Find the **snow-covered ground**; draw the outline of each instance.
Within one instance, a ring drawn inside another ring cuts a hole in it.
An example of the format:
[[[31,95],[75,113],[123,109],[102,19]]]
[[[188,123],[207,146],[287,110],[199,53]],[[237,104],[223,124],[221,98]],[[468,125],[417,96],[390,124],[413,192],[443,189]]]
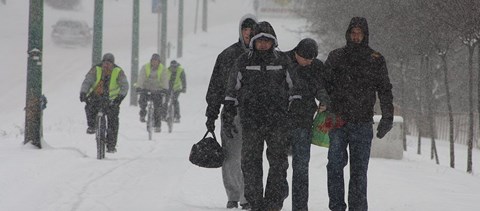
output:
[[[182,123],[176,124],[173,132],[154,134],[154,141],[148,141],[145,126],[138,121],[138,107],[130,106],[128,97],[121,107],[118,152],[101,161],[96,159],[94,136],[85,134],[86,122],[83,107],[78,98],[80,85],[91,64],[91,47],[63,47],[54,45],[50,38],[51,26],[62,16],[81,18],[91,23],[93,12],[93,1],[84,1],[77,12],[56,11],[46,6],[44,21],[43,90],[48,99],[48,106],[44,113],[44,135],[46,143],[44,149],[39,150],[29,144],[23,145],[23,140],[28,28],[28,0],[17,0],[0,6],[0,59],[0,209],[12,211],[93,210],[169,210],[179,211],[224,210],[227,199],[223,186],[220,169],[203,169],[189,163],[188,156],[191,145],[199,140],[205,132],[205,95],[212,68],[218,53],[238,38],[238,19],[247,12],[251,12],[252,5],[251,1],[227,0],[210,2],[208,33],[198,31],[194,35],[195,1],[186,1],[184,56],[177,59],[186,69],[188,84],[187,94],[181,95]],[[369,208],[374,211],[394,210],[399,211],[413,210],[424,211],[480,210],[479,149],[474,149],[474,175],[465,173],[466,165],[466,146],[456,145],[456,170],[448,167],[448,143],[437,142],[441,165],[436,165],[429,157],[429,140],[423,140],[423,155],[416,155],[416,137],[409,137],[409,147],[402,160],[371,159],[369,174]],[[124,68],[130,79],[131,29],[132,0],[105,0],[104,15],[104,52],[114,52],[118,65]],[[328,197],[326,187],[326,149],[313,146],[310,169],[310,210],[328,210]],[[140,52],[140,64],[145,63],[156,49],[156,15],[150,13],[150,1],[141,1]],[[271,21],[277,33],[281,50],[290,50],[304,35],[294,32],[303,24],[303,20],[261,19]],[[176,44],[176,15],[172,12],[169,16],[169,41]],[[291,197],[284,202],[284,210],[291,210]],[[173,12],[178,5],[178,1],[168,1]],[[320,49],[327,52],[332,49]]]

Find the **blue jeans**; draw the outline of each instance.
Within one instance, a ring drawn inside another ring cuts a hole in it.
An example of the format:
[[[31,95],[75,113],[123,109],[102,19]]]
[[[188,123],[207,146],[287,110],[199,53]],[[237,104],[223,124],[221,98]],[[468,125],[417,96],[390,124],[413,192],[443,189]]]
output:
[[[311,129],[303,128],[297,128],[292,130],[291,130],[289,135],[292,146],[292,167],[293,171],[292,182],[292,211],[308,210],[309,184],[309,164],[310,158],[311,134]]]
[[[344,184],[344,174],[343,170],[348,162],[348,155],[350,155],[350,176],[348,196],[348,204],[349,210],[360,211],[364,211],[368,210],[367,195],[367,172],[370,155],[371,143],[373,136],[372,122],[365,122],[361,123],[348,123],[340,128],[332,129],[329,133],[330,141],[330,145],[328,153],[328,162],[327,166],[328,180],[329,208],[334,211],[345,211],[347,206],[344,199],[345,195]],[[347,147],[348,145],[349,153],[347,153]]]

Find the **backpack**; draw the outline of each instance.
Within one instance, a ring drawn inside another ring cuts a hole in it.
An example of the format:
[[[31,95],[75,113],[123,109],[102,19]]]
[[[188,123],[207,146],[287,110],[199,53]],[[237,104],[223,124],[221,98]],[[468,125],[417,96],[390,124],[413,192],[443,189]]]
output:
[[[211,132],[213,137],[206,137],[210,131],[207,131],[202,139],[198,142],[192,146],[189,157],[189,160],[191,163],[200,167],[209,168],[218,168],[222,166],[225,158],[223,150],[219,143],[218,143],[216,138],[214,132]]]

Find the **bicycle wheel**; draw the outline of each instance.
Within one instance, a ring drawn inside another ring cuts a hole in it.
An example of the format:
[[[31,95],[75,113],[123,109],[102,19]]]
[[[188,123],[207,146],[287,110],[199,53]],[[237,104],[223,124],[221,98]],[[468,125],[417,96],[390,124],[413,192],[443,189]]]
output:
[[[171,101],[168,106],[167,113],[167,118],[168,132],[171,133],[173,129],[174,113],[174,109],[173,104]]]
[[[105,147],[106,137],[106,121],[105,117],[103,113],[99,113],[97,116],[96,121],[97,126],[96,131],[97,154],[97,159],[101,159],[105,158],[105,151],[106,145]]]
[[[147,128],[148,136],[149,140],[152,140],[153,133],[154,121],[154,112],[153,107],[151,103],[149,103],[147,111],[147,120],[146,125],[147,123]]]

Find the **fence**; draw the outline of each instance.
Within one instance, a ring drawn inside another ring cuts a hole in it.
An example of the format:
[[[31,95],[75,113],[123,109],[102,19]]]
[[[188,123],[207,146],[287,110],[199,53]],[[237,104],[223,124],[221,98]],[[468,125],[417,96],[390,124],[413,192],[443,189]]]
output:
[[[462,144],[467,145],[468,137],[468,113],[453,113],[454,123],[454,142],[458,144]],[[435,138],[442,141],[449,141],[449,118],[447,113],[435,113]],[[418,132],[417,121],[413,118],[409,117],[406,121],[407,127],[407,135],[418,136]],[[478,143],[479,117],[478,113],[475,113],[474,116],[473,147],[479,147]],[[428,129],[429,125],[425,124],[422,128],[424,132],[422,136],[431,137],[427,134],[431,134]]]

